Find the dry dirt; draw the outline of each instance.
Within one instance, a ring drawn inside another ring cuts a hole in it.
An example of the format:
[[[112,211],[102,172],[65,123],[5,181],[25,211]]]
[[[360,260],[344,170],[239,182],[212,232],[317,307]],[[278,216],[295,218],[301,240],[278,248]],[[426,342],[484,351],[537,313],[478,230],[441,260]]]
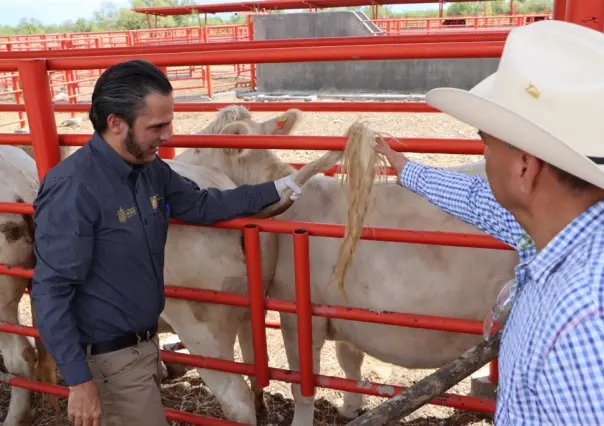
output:
[[[476,138],[476,130],[444,114],[356,113],[307,113],[303,114],[303,120],[295,130],[295,135],[342,135],[355,120],[363,120],[373,128],[399,137]],[[190,370],[183,378],[164,382],[163,395],[166,406],[208,416],[223,417],[218,405],[202,384],[195,370]],[[400,424],[419,425],[491,425],[491,421],[475,413],[470,413],[434,405],[427,405],[410,416]],[[371,381],[403,386],[410,386],[433,370],[407,370],[366,357],[363,369],[364,378]],[[269,413],[261,419],[261,425],[287,426],[293,417],[293,402],[288,384],[272,381],[268,389]],[[318,388],[315,417],[315,426],[341,425],[346,423],[337,417],[336,407],[341,403],[341,392]],[[213,118],[213,113],[176,113],[174,129],[177,134],[197,132]],[[266,334],[271,367],[288,368],[280,331],[268,329]],[[475,156],[426,154],[409,154],[411,158],[436,166],[449,166],[477,160]],[[326,343],[321,354],[321,374],[343,377],[335,356],[334,343]],[[77,114],[84,119],[80,126],[70,127],[61,124],[70,114],[57,114],[58,133],[92,133],[92,127],[85,114]],[[297,150],[276,151],[286,161],[305,162],[320,155],[321,151]],[[17,119],[17,113],[1,113],[0,118],[0,133],[12,133],[18,126],[14,124],[2,126]],[[52,410],[44,409],[39,411],[34,425],[44,426],[54,424],[54,414]],[[9,390],[8,386],[0,386],[0,419],[8,408]],[[455,394],[468,395],[470,387],[468,378],[448,391]],[[26,295],[22,303],[22,322],[30,325],[29,302]],[[178,95],[190,96],[205,92],[205,90],[185,90],[178,90]],[[366,408],[375,406],[381,402],[382,398],[368,397]],[[253,114],[260,120],[274,116],[277,112]],[[67,425],[65,399],[62,403],[62,424]],[[241,102],[234,97],[217,99],[218,102]],[[238,344],[236,350],[236,361],[242,362]],[[268,312],[269,319],[278,319],[276,312]],[[178,86],[191,86],[192,82],[178,82]],[[39,396],[35,395],[35,402],[39,407]],[[5,97],[0,103],[8,103]]]

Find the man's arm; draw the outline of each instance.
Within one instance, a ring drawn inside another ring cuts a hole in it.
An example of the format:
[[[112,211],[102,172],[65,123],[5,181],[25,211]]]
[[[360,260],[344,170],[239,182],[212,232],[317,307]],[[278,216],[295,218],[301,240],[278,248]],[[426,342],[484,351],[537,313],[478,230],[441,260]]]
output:
[[[167,163],[160,161],[166,188],[165,196],[171,212],[171,216],[190,223],[209,224],[224,220],[228,220],[238,217],[251,216],[261,211],[266,207],[280,200],[280,195],[274,180],[255,185],[241,185],[234,189],[220,190],[216,188],[210,188],[200,189],[196,183],[172,170]]]
[[[81,284],[89,271],[93,255],[94,239],[93,229],[98,213],[96,204],[85,188],[67,176],[44,182],[34,203],[35,243],[36,264],[32,282],[32,299],[41,338],[60,370],[68,386],[74,386],[90,380],[92,376],[83,350],[80,345],[80,338],[70,306],[75,294],[76,286]]]
[[[525,234],[524,230],[509,211],[502,207],[495,198],[487,181],[480,176],[470,176],[460,173],[430,167],[408,160],[404,165],[400,174],[400,184],[423,197],[447,213],[452,215],[501,241],[517,249],[524,248],[519,246],[521,237]]]

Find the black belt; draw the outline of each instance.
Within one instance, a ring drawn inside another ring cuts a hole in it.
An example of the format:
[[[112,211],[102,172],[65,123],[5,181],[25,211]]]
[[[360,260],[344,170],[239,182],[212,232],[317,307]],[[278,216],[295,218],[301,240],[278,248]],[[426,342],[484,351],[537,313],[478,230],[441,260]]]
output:
[[[133,333],[108,341],[82,345],[87,355],[97,355],[116,351],[127,347],[134,346],[142,342],[150,340],[155,337],[158,329],[157,325],[152,328],[143,332]]]

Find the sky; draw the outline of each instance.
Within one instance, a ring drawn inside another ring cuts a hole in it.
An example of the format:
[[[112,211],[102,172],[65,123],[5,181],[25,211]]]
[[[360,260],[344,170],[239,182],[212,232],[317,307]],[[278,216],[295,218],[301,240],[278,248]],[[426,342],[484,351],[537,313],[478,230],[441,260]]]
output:
[[[17,25],[20,19],[25,18],[34,18],[40,21],[45,25],[58,24],[68,20],[76,21],[79,18],[91,19],[95,11],[99,10],[103,0],[0,0],[0,25]],[[393,9],[397,11],[406,10],[426,9],[438,6],[416,4],[418,5],[396,6]],[[199,0],[198,4],[202,4],[236,2],[238,0]],[[111,0],[112,3],[119,7],[130,7],[130,0]]]

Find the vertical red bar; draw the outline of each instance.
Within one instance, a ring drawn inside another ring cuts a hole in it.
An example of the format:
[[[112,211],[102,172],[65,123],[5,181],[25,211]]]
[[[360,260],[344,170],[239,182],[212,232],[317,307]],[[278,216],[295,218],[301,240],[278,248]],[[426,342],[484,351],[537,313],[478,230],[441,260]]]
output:
[[[490,362],[489,365],[489,381],[494,384],[498,384],[499,380],[498,359],[496,358]]]
[[[565,20],[569,22],[584,26],[600,32],[604,31],[604,1],[584,0],[566,0],[566,9]]]
[[[249,224],[244,227],[244,239],[247,264],[248,282],[248,287],[250,302],[250,310],[254,353],[255,375],[258,386],[264,388],[269,385],[269,373],[265,325],[265,315],[264,292],[262,279],[261,256],[260,250],[259,229],[257,225]]]
[[[566,0],[555,0],[554,2],[553,19],[556,20],[563,20],[565,19],[566,11]]]
[[[205,74],[206,80],[207,89],[208,93],[207,96],[211,99],[213,95],[212,88],[211,69],[209,65],[205,65],[206,71],[206,76]]]
[[[313,396],[315,383],[313,369],[312,321],[310,281],[309,238],[308,230],[303,229],[298,229],[294,231],[294,255],[295,275],[296,297],[298,344],[300,369],[301,382],[300,383],[302,396]]]
[[[11,76],[13,92],[14,90],[15,103],[20,104],[21,104],[21,97],[19,81],[19,77],[17,76],[13,76],[12,78]],[[24,121],[20,121],[20,128],[24,128],[25,126],[25,122],[23,119],[24,117],[23,112],[19,111],[18,113],[19,119]]]
[[[19,67],[19,71],[32,142],[40,183],[50,169],[60,162],[60,150],[49,82],[47,72],[46,60],[42,59],[24,60]]]
[[[172,159],[176,156],[176,151],[175,147],[167,146],[160,146],[158,153],[159,157],[163,159]],[[162,72],[168,77],[168,68],[166,67],[159,67]],[[173,128],[171,124],[171,133],[173,136]]]

